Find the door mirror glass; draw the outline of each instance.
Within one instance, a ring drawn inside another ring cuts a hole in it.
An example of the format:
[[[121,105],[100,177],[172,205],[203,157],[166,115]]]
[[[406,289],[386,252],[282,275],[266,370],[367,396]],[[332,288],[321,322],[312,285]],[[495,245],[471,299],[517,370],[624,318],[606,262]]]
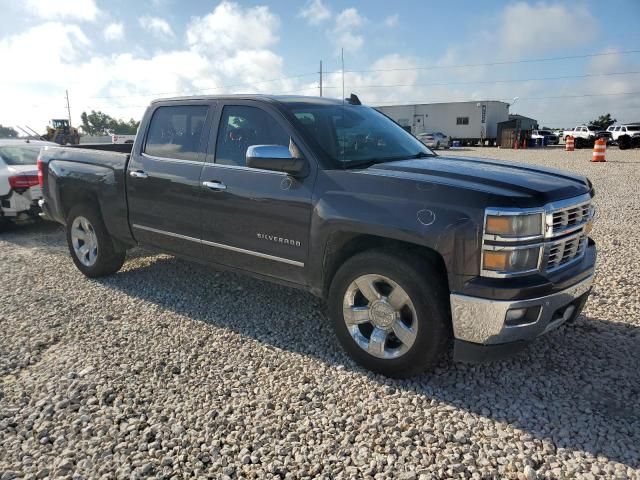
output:
[[[285,172],[293,176],[300,176],[304,173],[306,162],[305,158],[296,158],[291,153],[289,147],[281,145],[253,145],[247,148],[246,157],[246,166],[266,170]]]

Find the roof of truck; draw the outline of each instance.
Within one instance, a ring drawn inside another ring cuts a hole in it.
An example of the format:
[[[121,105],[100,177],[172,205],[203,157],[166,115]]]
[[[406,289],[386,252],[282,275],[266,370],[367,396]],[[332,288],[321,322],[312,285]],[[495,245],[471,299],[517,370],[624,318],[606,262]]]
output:
[[[192,96],[186,96],[156,99],[151,102],[152,104],[165,102],[182,101],[213,100],[251,100],[262,101],[272,103],[306,103],[322,105],[329,105],[341,104],[344,102],[340,99],[314,96],[288,95],[275,95],[253,94],[234,94],[232,95],[214,95]]]

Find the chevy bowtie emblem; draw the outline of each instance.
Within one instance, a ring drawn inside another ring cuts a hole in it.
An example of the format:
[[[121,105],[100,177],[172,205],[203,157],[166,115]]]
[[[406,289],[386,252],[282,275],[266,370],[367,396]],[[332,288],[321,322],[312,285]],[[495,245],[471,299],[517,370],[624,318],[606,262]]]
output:
[[[273,242],[291,246],[300,247],[302,242],[296,240],[290,239],[285,238],[272,235],[269,234],[257,233],[257,238]]]

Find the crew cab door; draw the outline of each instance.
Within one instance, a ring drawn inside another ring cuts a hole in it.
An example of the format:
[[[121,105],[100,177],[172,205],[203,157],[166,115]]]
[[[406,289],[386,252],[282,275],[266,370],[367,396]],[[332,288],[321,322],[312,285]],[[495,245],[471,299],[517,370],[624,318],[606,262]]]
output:
[[[126,179],[130,223],[134,237],[139,243],[156,247],[162,250],[197,258],[201,257],[202,250],[200,242],[201,224],[199,201],[202,193],[200,178],[205,158],[206,145],[211,116],[209,112],[215,109],[213,105],[194,102],[181,102],[181,105],[161,104],[151,112],[148,127],[143,141],[136,145],[129,162]]]
[[[312,189],[317,169],[314,159],[307,152],[308,168],[305,178],[294,178],[284,173],[247,167],[245,159],[247,148],[252,145],[289,145],[290,137],[300,147],[294,132],[277,110],[261,102],[238,101],[221,105],[211,133],[206,161],[201,176],[202,189],[203,253],[205,260],[300,284],[305,284],[304,270],[307,263],[309,233],[310,229]]]

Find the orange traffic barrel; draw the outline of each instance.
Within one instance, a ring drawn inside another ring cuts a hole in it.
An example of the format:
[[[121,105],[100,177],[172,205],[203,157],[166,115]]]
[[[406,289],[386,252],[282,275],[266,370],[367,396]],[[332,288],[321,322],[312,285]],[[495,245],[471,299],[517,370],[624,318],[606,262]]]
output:
[[[592,162],[605,162],[606,140],[602,139],[595,140],[592,157]]]
[[[569,136],[566,138],[565,149],[567,151],[574,151],[575,147],[574,138],[575,137]]]

